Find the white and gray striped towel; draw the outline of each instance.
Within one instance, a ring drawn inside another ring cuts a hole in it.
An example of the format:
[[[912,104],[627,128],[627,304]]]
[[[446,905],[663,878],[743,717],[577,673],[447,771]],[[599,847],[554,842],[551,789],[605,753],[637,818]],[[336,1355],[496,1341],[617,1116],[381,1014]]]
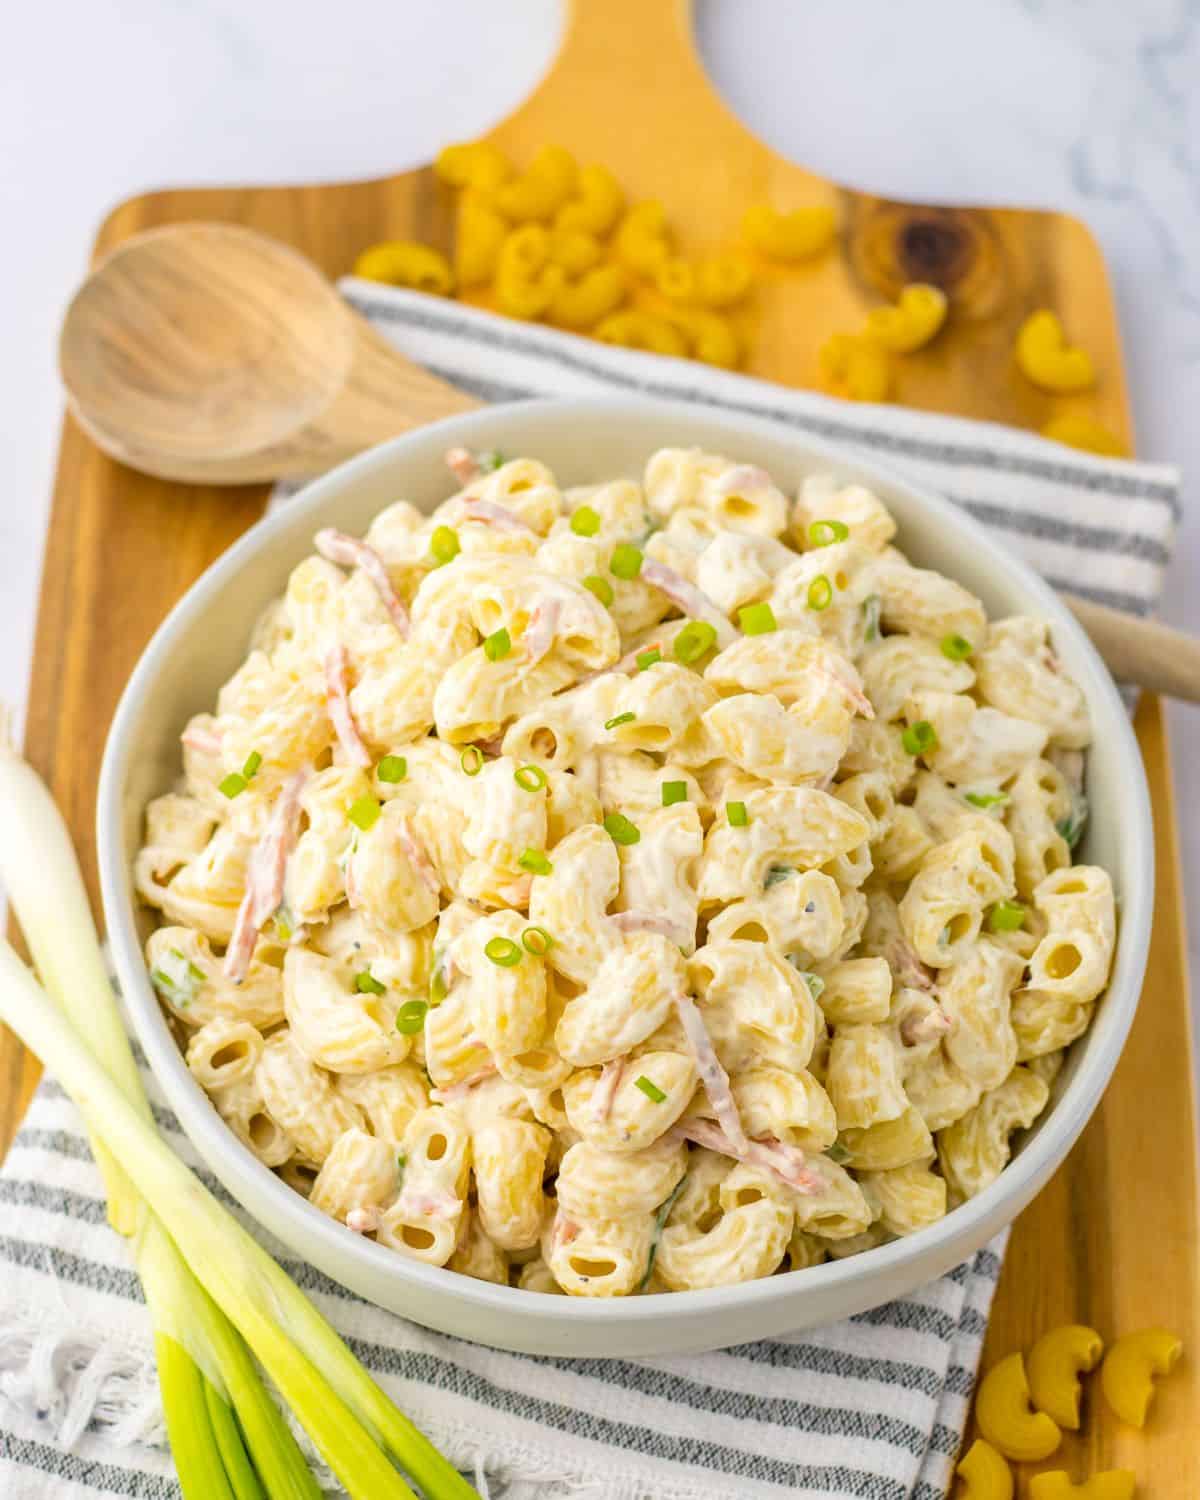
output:
[[[1002,1239],[916,1294],[824,1330],[683,1358],[631,1361],[560,1360],[511,1355],[428,1332],[377,1310],[280,1251],[282,1261],[403,1407],[493,1500],[774,1500],[786,1494],[878,1500],[940,1500],[948,1490],[1002,1253]],[[1158,600],[1178,509],[1178,476],[1163,467],[1095,459],[1007,428],[891,408],[853,406],[679,361],[634,353],[353,280],[342,287],[349,300],[415,359],[485,400],[629,389],[762,416],[870,453],[958,501],[1054,582],[1116,607],[1149,613]],[[148,1325],[126,1250],[106,1226],[101,1188],[77,1114],[53,1081],[35,1099],[0,1177],[0,1493],[15,1500],[79,1500],[100,1495],[169,1500],[179,1494],[162,1441]],[[159,1125],[189,1165],[200,1164],[150,1080]]]

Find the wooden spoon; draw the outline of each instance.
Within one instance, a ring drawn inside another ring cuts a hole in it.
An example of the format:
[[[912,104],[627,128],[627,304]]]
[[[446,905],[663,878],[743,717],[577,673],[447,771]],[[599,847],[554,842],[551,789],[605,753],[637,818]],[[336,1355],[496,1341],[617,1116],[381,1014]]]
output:
[[[102,260],[71,301],[60,337],[60,366],[72,412],[89,435],[111,456],[158,477],[209,484],[236,484],[318,473],[380,441],[430,421],[476,408],[479,403],[403,357],[346,305],[314,265],[281,242],[235,225],[195,222],[156,230],[131,238]],[[1200,702],[1200,641],[1066,594],[1066,600],[1116,677],[1156,692]]]

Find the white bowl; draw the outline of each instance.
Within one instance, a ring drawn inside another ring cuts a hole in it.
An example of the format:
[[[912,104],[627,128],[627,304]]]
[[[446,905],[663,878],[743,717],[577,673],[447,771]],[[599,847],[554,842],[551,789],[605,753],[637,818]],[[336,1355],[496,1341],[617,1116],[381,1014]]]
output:
[[[440,1331],[514,1350],[557,1355],[629,1357],[714,1348],[834,1321],[906,1293],[964,1260],[1017,1215],[1056,1170],[1089,1118],[1114,1070],[1135,1011],[1145,965],[1153,902],[1152,820],[1142,764],[1125,709],[1108,673],[1079,627],[1049,588],[957,507],[856,458],[768,423],[638,397],[530,401],[485,409],[397,438],[339,467],[252,529],[187,592],[151,641],[127,686],[110,731],[98,792],[98,855],[108,933],[119,978],[145,1053],[183,1127],[210,1168],[248,1211],[291,1249],[368,1300]],[[1019,1144],[1011,1164],[989,1188],[930,1228],[871,1251],[810,1269],[720,1289],[595,1301],[512,1290],[418,1263],[362,1238],[309,1205],[239,1144],[191,1076],[161,1014],[141,957],[148,915],[138,909],[130,877],[147,801],[170,787],[179,772],[179,732],[190,715],[210,707],[220,685],[243,660],[252,623],[327,524],[361,534],[376,511],[400,497],[431,509],[449,490],[441,454],[453,444],[537,457],[570,485],[639,472],[649,454],[663,445],[698,446],[764,466],[786,492],[815,469],[875,488],[898,518],[901,545],[914,560],[958,579],[982,599],[991,615],[1023,611],[1052,622],[1057,650],[1089,701],[1095,735],[1087,772],[1092,816],[1083,857],[1111,871],[1120,908],[1120,929],[1111,981],[1087,1035],[1075,1044],[1046,1114]]]

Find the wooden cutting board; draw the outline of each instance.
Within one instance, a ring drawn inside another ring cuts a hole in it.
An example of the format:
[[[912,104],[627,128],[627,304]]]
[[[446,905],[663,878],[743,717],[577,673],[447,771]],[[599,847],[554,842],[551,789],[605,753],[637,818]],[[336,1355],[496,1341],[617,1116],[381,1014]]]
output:
[[[531,97],[493,136],[521,163],[547,141],[611,166],[633,197],[661,197],[689,250],[730,243],[744,205],[767,198],[783,209],[822,200],[837,203],[844,229],[839,252],[760,286],[750,318],[750,372],[797,386],[816,386],[816,348],[827,332],[858,327],[867,308],[911,278],[940,281],[953,298],[952,323],[931,350],[905,362],[899,395],[907,404],[1038,427],[1056,408],[1015,374],[1010,353],[1014,328],[1032,306],[1053,305],[1102,370],[1101,389],[1079,405],[1132,443],[1115,315],[1102,258],[1084,225],[1059,215],[884,202],[833,185],[780,158],[746,132],[712,91],[693,48],[686,0],[577,0],[557,62]],[[1136,723],[1153,793],[1158,845],[1157,915],[1146,990],[1126,1052],[1104,1102],[1068,1161],[1015,1227],[989,1333],[985,1363],[1029,1342],[1044,1328],[1069,1319],[1093,1323],[1106,1337],[1141,1326],[1164,1323],[1185,1338],[1189,1356],[1163,1388],[1146,1434],[1122,1431],[1097,1403],[1086,1434],[1063,1450],[1074,1478],[1117,1463],[1134,1467],[1148,1497],[1200,1495],[1200,1455],[1184,1419],[1200,1409],[1194,1371],[1199,1354],[1196,1176],[1184,933],[1171,777],[1161,706],[1144,699]],[[188,488],[147,478],[108,461],[68,419],[63,431],[38,623],[26,748],[70,820],[96,906],[93,817],[100,749],[120,691],[149,636],[180,594],[262,512],[265,490]],[[101,227],[97,256],[139,230],[204,217],[243,223],[288,240],[336,276],[373,240],[411,236],[450,248],[454,204],[428,168],[377,181],[309,187],[164,191],[123,202]],[[0,1151],[11,1139],[36,1081],[38,1069],[5,1032],[0,1037]]]

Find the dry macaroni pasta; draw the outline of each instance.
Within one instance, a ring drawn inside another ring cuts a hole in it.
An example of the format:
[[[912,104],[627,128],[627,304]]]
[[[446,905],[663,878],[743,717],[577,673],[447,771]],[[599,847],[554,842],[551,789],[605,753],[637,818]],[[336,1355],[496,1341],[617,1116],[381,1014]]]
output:
[[[1071,863],[1085,818],[1086,705],[1040,620],[996,620],[957,582],[911,564],[894,545],[896,522],[872,491],[815,473],[790,497],[760,468],[696,450],[662,449],[640,477],[565,489],[541,462],[452,451],[456,489],[429,517],[399,499],[360,538],[325,529],[258,627],[246,662],[183,731],[180,784],[150,805],[134,879],[160,920],[145,946],[148,968],[196,1079],[245,1146],[328,1214],[404,1256],[528,1291],[604,1297],[722,1285],[807,1267],[920,1231],[997,1177],[1015,1134],[1044,1111],[1065,1047],[1086,1029],[1107,982],[1117,929],[1112,884],[1103,869]],[[560,187],[548,171],[507,185],[543,214]],[[631,256],[660,248],[646,206],[621,231]]]

